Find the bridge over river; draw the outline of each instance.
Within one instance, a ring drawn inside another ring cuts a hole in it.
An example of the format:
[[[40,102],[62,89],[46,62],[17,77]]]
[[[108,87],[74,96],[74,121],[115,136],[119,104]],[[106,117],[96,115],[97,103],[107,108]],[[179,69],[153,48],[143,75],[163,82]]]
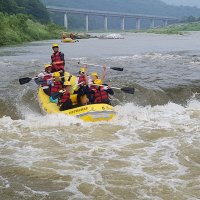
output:
[[[141,29],[141,20],[145,19],[149,20],[150,24],[150,28],[154,28],[155,26],[155,21],[158,20],[163,22],[163,26],[167,26],[168,24],[168,22],[173,23],[177,22],[179,19],[177,18],[165,16],[148,15],[138,14],[126,13],[112,12],[106,11],[90,10],[82,9],[68,8],[49,6],[47,6],[48,11],[51,12],[63,13],[64,15],[64,25],[66,28],[70,28],[68,26],[68,14],[81,14],[85,15],[85,29],[87,33],[89,30],[89,16],[103,16],[104,18],[104,30],[107,31],[108,29],[108,17],[119,17],[121,20],[121,30],[124,31],[125,29],[125,18],[131,18],[136,20],[136,29],[139,30]]]

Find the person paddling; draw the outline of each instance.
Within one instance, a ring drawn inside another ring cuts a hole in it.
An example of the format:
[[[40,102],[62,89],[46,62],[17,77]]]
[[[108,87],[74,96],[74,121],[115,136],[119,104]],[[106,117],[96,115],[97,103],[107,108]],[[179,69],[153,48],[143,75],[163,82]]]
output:
[[[89,101],[88,96],[89,98],[89,89],[88,84],[87,69],[87,65],[84,65],[84,67],[80,68],[79,72],[78,81],[78,85],[79,87],[76,93],[77,93],[77,101],[78,105],[86,105]]]
[[[89,99],[90,103],[94,103],[94,93],[90,92],[93,90],[95,90],[94,81],[100,78],[99,77],[99,76],[97,72],[92,72],[91,74],[91,78],[89,80],[89,85],[90,95]],[[102,78],[101,79],[103,83],[106,75],[106,65],[104,65],[103,68]]]
[[[54,72],[53,75],[54,79],[51,85],[51,91],[50,89],[51,93],[50,91],[51,95],[50,98],[50,102],[54,103],[58,103],[58,99],[54,99],[53,97],[55,93],[57,93],[61,90],[63,85],[62,84],[63,82],[61,81],[60,74],[59,72]]]
[[[71,83],[69,81],[65,81],[63,85],[63,90],[59,91],[61,94],[58,101],[58,105],[60,106],[59,110],[62,111],[69,109],[71,109],[73,106],[72,102],[70,98],[70,94],[71,88],[72,90]]]
[[[91,81],[94,82],[94,80],[99,79],[99,76],[97,72],[92,72],[91,75]],[[101,79],[103,83],[104,82],[104,78],[105,80],[107,66],[105,65],[103,67],[103,71]]]
[[[94,103],[101,103],[112,104],[110,103],[109,94],[112,95],[114,94],[113,90],[109,87],[111,86],[105,86],[101,84],[103,84],[101,79],[97,79],[94,81],[94,85],[95,89],[94,89],[90,92],[94,94]]]
[[[43,90],[45,93],[46,94],[49,96],[50,96],[50,86],[53,76],[52,72],[51,74],[52,66],[51,64],[45,64],[44,66],[45,70],[39,74],[38,73],[38,78],[40,78],[45,82],[41,85],[43,89]]]

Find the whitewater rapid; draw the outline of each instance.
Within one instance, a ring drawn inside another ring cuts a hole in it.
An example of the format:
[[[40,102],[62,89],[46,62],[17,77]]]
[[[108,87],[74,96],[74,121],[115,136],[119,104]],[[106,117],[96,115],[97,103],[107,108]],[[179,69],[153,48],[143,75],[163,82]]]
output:
[[[25,199],[51,200],[76,199],[146,199],[166,200],[171,199],[186,200],[184,199],[196,200],[200,198],[200,148],[199,144],[200,138],[200,91],[199,87],[200,61],[200,52],[196,50],[196,46],[192,47],[196,40],[195,36],[167,36],[135,35],[127,37],[123,40],[107,41],[95,39],[82,41],[78,43],[66,45],[61,44],[62,51],[66,54],[66,68],[75,75],[79,69],[78,61],[102,64],[106,63],[110,66],[119,67],[124,67],[124,71],[120,72],[108,70],[105,81],[113,86],[122,87],[129,86],[135,88],[135,95],[126,94],[116,90],[112,100],[117,115],[113,120],[108,122],[86,123],[76,118],[60,114],[42,115],[37,100],[37,87],[33,82],[23,85],[19,85],[18,78],[23,77],[33,77],[41,71],[44,63],[49,62],[50,44],[56,41],[47,41],[25,44],[23,46],[0,48],[0,72],[1,76],[0,85],[0,200]],[[89,68],[89,72],[96,71],[101,74],[103,68]],[[189,44],[186,50],[179,42],[184,40]],[[149,49],[145,46],[142,53],[137,49],[148,42]],[[94,52],[93,48],[99,50],[98,55]],[[162,44],[166,44],[167,49],[163,49]],[[175,41],[169,46],[169,40]],[[5,76],[5,70],[10,76]],[[116,49],[116,45],[123,48]],[[158,43],[154,44],[155,39]]]

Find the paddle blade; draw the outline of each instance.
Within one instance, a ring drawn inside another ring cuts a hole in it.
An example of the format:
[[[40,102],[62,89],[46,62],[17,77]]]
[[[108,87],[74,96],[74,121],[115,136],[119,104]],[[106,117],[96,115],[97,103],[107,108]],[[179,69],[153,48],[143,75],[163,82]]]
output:
[[[115,67],[110,67],[110,69],[118,71],[123,71],[123,68]]]
[[[134,94],[135,90],[134,88],[126,87],[122,88],[121,87],[121,91],[123,91],[125,93]]]
[[[26,77],[24,78],[20,78],[19,81],[20,85],[26,84],[27,83],[31,81],[32,79],[33,78]]]

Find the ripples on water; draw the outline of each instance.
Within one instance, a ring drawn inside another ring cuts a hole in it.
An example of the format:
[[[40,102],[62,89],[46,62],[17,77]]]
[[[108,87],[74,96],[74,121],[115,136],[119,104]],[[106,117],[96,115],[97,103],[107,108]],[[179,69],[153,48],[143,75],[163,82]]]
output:
[[[133,86],[137,89],[135,95],[129,95],[116,91],[113,101],[117,112],[117,117],[110,122],[92,123],[85,123],[76,118],[60,115],[50,115],[42,116],[36,100],[36,86],[30,83],[23,86],[18,86],[18,77],[28,76],[33,77],[41,68],[41,63],[36,60],[19,62],[15,60],[11,61],[5,60],[0,60],[0,67],[11,70],[10,79],[6,77],[1,79],[0,110],[0,153],[1,157],[0,164],[0,200],[13,199],[131,199],[200,199],[200,176],[200,158],[199,135],[200,129],[199,72],[200,68],[198,57],[191,52],[176,52],[172,53],[152,53],[92,59],[93,58],[76,58],[67,60],[69,66],[80,60],[102,64],[106,62],[113,66],[126,68],[124,72],[110,71],[106,81],[115,86]],[[71,71],[76,72],[78,68],[73,67]]]

